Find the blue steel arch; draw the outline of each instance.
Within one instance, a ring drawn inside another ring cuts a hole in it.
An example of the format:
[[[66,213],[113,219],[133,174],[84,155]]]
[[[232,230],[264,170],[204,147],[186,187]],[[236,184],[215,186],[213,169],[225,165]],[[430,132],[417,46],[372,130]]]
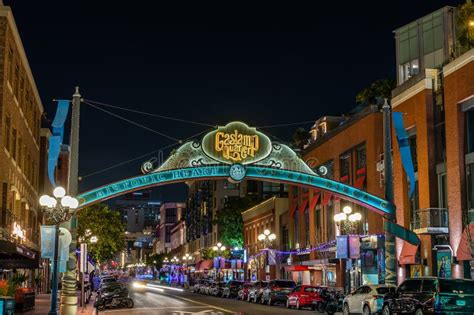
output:
[[[164,170],[152,173],[129,178],[113,183],[82,193],[77,197],[79,200],[79,209],[95,203],[134,191],[150,187],[191,180],[224,179],[228,178],[231,165],[208,165],[201,166]],[[304,173],[277,168],[247,165],[245,178],[266,181],[280,182],[320,189],[333,193],[341,197],[362,205],[383,215],[391,217],[395,214],[395,206],[387,201],[376,196],[348,185],[312,174]]]

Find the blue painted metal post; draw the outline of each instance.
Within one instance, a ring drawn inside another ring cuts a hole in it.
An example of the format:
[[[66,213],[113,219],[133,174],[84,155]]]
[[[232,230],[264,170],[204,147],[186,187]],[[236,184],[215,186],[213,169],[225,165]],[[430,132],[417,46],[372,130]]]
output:
[[[59,226],[60,225],[56,224],[55,229],[55,240],[54,247],[55,245],[54,251],[53,270],[52,279],[51,302],[50,310],[48,314],[49,315],[57,315],[57,306],[58,284],[58,278],[59,274],[58,270],[59,266],[58,262],[59,258],[59,232],[60,234]]]
[[[392,147],[391,124],[391,107],[385,98],[384,104],[382,108],[383,114],[384,142],[384,165],[385,197],[386,201],[393,203],[393,183],[392,160]],[[395,237],[392,233],[385,231],[385,283],[396,285],[397,283],[397,267],[396,258]],[[396,211],[393,216],[385,215],[385,219],[396,223]]]

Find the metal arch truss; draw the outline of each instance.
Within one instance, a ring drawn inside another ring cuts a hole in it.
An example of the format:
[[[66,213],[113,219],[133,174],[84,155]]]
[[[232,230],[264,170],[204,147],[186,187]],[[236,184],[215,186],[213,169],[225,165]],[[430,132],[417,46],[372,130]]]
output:
[[[97,202],[115,197],[130,192],[143,189],[149,187],[163,185],[178,182],[182,182],[195,180],[218,179],[224,179],[228,178],[231,165],[213,164],[215,165],[199,165],[170,169],[166,169],[167,165],[172,166],[168,159],[156,172],[130,178],[100,187],[81,194],[77,197],[80,203],[79,209]],[[306,173],[269,166],[251,165],[246,165],[246,178],[251,179],[296,184],[294,185],[306,186],[327,191],[360,204],[384,215],[393,216],[395,209],[394,205],[376,196],[350,186],[318,176],[311,171],[311,173]],[[274,163],[268,160],[269,157],[261,161],[261,163]],[[205,160],[204,156],[201,162]]]

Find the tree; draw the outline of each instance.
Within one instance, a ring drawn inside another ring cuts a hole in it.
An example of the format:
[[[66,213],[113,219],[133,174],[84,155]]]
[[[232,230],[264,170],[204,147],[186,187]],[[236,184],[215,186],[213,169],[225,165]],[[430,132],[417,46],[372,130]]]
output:
[[[86,238],[86,231],[90,231],[90,235],[97,236],[98,242],[94,244],[89,244],[88,249],[89,253],[96,262],[104,262],[115,257],[115,254],[125,248],[124,236],[125,226],[120,216],[119,212],[109,209],[107,205],[103,204],[95,204],[81,210],[78,215],[78,237],[82,238]]]
[[[471,0],[467,0],[466,2],[458,7],[456,18],[456,28],[457,40],[460,47],[460,52],[461,54],[465,52],[474,47],[474,6]]]
[[[166,256],[165,254],[161,254],[155,253],[155,254],[147,256],[146,257],[145,264],[148,266],[153,266],[158,270],[160,270],[163,266],[163,262]]]
[[[396,87],[395,81],[390,79],[381,79],[377,80],[361,91],[356,95],[356,101],[359,105],[367,102],[370,103],[374,103],[376,98],[376,97],[380,97],[390,99],[391,97],[391,91]]]
[[[243,247],[243,222],[241,213],[244,211],[257,204],[260,200],[255,196],[247,196],[245,197],[229,197],[226,201],[223,209],[219,210],[214,221],[215,224],[218,224],[220,237],[219,241],[228,248],[239,247]],[[209,257],[213,255],[213,253],[208,253]]]
[[[300,127],[298,128],[297,128],[292,137],[292,142],[294,146],[295,147],[301,150],[305,147],[303,146],[307,144],[310,137],[310,135],[308,131],[301,127]]]

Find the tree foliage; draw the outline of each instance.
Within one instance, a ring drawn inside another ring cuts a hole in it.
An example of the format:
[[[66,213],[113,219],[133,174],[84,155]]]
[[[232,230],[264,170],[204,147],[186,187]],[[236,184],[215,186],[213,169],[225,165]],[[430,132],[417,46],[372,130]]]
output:
[[[125,245],[124,238],[125,226],[120,216],[119,212],[109,209],[107,205],[103,204],[96,204],[81,210],[78,215],[78,237],[82,238],[86,238],[86,231],[90,229],[90,235],[97,236],[98,240],[97,244],[89,244],[88,249],[89,253],[96,262],[104,262],[115,257],[115,254],[124,249]]]
[[[395,81],[390,79],[381,79],[377,80],[361,91],[356,95],[356,103],[360,104],[368,102],[369,103],[374,103],[376,98],[376,97],[380,97],[390,99],[391,97],[391,91],[396,87]]]
[[[224,206],[216,215],[214,223],[218,224],[219,229],[220,241],[221,243],[229,248],[238,247],[243,247],[243,222],[241,214],[244,211],[257,204],[260,201],[254,196],[246,196],[244,197],[229,197],[226,201]],[[206,256],[210,258],[216,256],[212,252],[206,252]]]
[[[165,254],[161,253],[162,254],[156,253],[155,254],[147,256],[146,257],[145,264],[148,266],[153,266],[157,269],[159,270],[160,269],[163,267],[163,263],[166,256]]]
[[[468,0],[463,4],[458,7],[456,18],[456,28],[457,40],[461,50],[460,53],[464,53],[471,48],[474,48],[474,25],[470,24],[474,22],[474,6],[470,0]]]
[[[295,148],[302,150],[304,147],[308,142],[310,136],[309,132],[305,129],[301,127],[298,127],[292,136],[292,144],[293,144]]]

